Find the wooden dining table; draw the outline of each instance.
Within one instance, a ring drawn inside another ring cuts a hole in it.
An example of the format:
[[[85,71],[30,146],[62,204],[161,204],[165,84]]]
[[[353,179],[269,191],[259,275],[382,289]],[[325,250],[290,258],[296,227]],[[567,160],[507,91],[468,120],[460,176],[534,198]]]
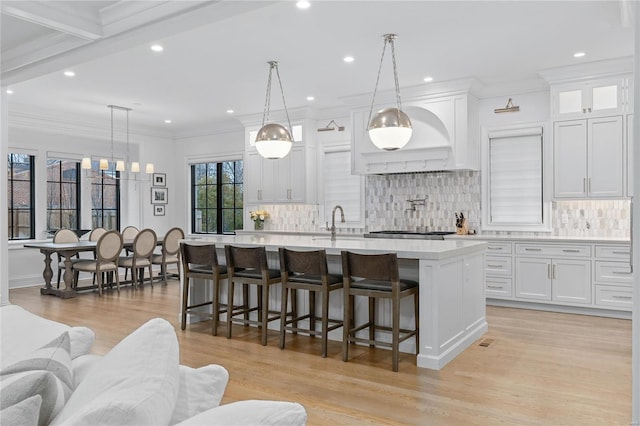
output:
[[[81,252],[95,252],[97,241],[87,241],[83,240],[78,242],[68,243],[40,242],[23,244],[25,248],[32,248],[39,249],[44,256],[44,266],[43,277],[46,285],[40,289],[41,295],[52,295],[63,298],[71,298],[76,297],[77,292],[73,282],[72,258],[77,254]],[[56,288],[50,284],[53,276],[53,270],[51,266],[52,259],[52,255],[57,253],[62,257],[65,267],[63,277],[64,285],[64,289]],[[131,249],[133,245],[133,239],[123,241],[123,248]],[[162,245],[163,237],[159,237],[156,245]],[[86,287],[93,288],[96,286]]]

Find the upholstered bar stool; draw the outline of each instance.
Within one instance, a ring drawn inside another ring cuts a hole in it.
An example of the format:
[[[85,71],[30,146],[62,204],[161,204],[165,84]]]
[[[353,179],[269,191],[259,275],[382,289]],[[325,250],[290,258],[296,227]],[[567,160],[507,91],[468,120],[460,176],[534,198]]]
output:
[[[215,244],[189,244],[181,241],[180,245],[180,258],[182,263],[183,277],[181,328],[184,331],[186,327],[186,318],[189,311],[202,306],[212,305],[212,335],[217,335],[217,330],[220,313],[227,312],[227,305],[220,304],[220,281],[228,278],[227,269],[225,265],[221,265],[218,260]],[[200,303],[189,305],[189,294],[190,288],[193,283],[190,279],[198,279],[207,280],[212,282],[212,300],[206,301]],[[203,315],[199,311],[197,315]],[[225,309],[220,309],[222,305]]]
[[[418,337],[419,311],[418,282],[399,278],[399,272],[397,254],[393,253],[369,255],[358,254],[347,251],[341,251],[344,287],[344,296],[343,361],[348,361],[349,343],[368,343],[370,347],[377,346],[392,347],[392,367],[394,372],[398,372],[399,352],[399,343],[415,335],[417,353],[419,346]],[[414,330],[400,329],[400,303],[401,299],[410,296],[414,296],[415,325]],[[392,323],[391,327],[376,324],[376,299],[391,299]],[[364,296],[369,298],[369,308],[368,322],[357,326],[355,322],[354,301],[356,296]],[[377,331],[390,332],[392,336],[392,343],[376,340],[375,335]],[[369,339],[357,337],[357,332],[369,328]]]
[[[286,331],[306,333],[314,337],[319,334],[322,339],[321,357],[327,357],[327,333],[342,326],[343,320],[329,319],[329,296],[331,291],[343,288],[343,279],[342,275],[328,274],[326,250],[304,251],[295,251],[284,248],[279,248],[279,253],[282,284],[281,318],[280,327],[280,348],[284,349],[285,345]],[[309,297],[309,313],[299,315],[297,307],[297,290],[307,290]],[[316,293],[320,293],[322,310],[320,317],[316,316],[315,306],[316,302]],[[287,318],[287,306],[289,293],[291,293],[291,318]],[[309,321],[309,328],[299,327],[298,322],[306,319]],[[315,325],[316,320],[321,320],[321,329],[317,331]]]
[[[228,304],[230,308],[227,317],[227,338],[232,338],[232,326],[233,322],[248,325],[253,324],[262,328],[261,343],[264,347],[267,343],[267,330],[269,322],[280,318],[280,311],[269,311],[269,287],[281,282],[280,270],[268,268],[265,247],[237,247],[225,244],[225,252],[229,277]],[[243,283],[243,295],[245,302],[243,306],[239,308],[233,307],[234,287],[236,282]],[[256,285],[258,289],[257,294],[257,306],[249,307],[248,284]],[[250,313],[255,311],[258,313],[258,320],[250,320]],[[276,314],[270,317],[269,313]]]

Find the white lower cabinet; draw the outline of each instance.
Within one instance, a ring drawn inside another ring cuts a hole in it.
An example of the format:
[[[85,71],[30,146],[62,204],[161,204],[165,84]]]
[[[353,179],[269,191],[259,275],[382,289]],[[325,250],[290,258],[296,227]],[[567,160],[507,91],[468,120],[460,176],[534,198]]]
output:
[[[530,258],[516,258],[516,298],[529,299],[585,304],[591,303],[591,262],[586,260],[550,259]]]

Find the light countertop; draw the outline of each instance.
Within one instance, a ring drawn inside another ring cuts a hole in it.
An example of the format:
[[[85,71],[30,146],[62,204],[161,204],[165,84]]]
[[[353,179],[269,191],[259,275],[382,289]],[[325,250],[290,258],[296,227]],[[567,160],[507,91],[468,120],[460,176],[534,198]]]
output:
[[[445,240],[486,241],[513,241],[534,242],[538,242],[542,243],[546,242],[569,243],[591,243],[606,244],[610,243],[615,244],[629,244],[630,242],[629,238],[604,237],[584,236],[586,237],[568,236],[521,236],[499,235],[489,235],[479,234],[477,235],[453,235],[445,236]]]

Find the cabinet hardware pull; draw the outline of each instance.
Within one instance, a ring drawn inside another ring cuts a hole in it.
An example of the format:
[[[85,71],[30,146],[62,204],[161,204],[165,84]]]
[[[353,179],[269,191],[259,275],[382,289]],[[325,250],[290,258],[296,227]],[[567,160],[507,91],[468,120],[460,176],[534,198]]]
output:
[[[488,246],[487,248],[490,250],[502,250],[502,248],[500,247],[496,247]]]
[[[584,178],[583,179],[583,191],[586,195],[587,191],[587,185],[586,181],[587,181],[586,177]]]
[[[590,193],[591,193],[591,178],[588,178],[587,181],[587,192]]]
[[[539,248],[525,248],[525,251],[540,251],[543,249]]]
[[[489,264],[486,266],[490,267],[497,268],[502,268],[502,265],[496,264]]]
[[[586,108],[584,108],[582,109],[583,113],[586,113]]]
[[[630,252],[628,251],[612,251],[613,254],[628,255],[630,255]]]
[[[577,249],[564,249],[561,251],[569,253],[578,253],[581,251]]]
[[[548,264],[548,278],[550,279],[552,278],[551,271],[551,264]]]
[[[588,109],[589,114],[590,113],[592,112],[592,108],[590,106]]]
[[[612,274],[623,275],[627,275],[631,274],[631,271],[611,271]]]
[[[496,289],[500,289],[504,288],[502,286],[492,285],[487,285],[487,288]]]
[[[632,296],[625,296],[613,295],[610,297],[617,299],[624,299],[628,300],[632,299]]]
[[[556,265],[553,265],[552,268],[552,279],[556,279]]]

